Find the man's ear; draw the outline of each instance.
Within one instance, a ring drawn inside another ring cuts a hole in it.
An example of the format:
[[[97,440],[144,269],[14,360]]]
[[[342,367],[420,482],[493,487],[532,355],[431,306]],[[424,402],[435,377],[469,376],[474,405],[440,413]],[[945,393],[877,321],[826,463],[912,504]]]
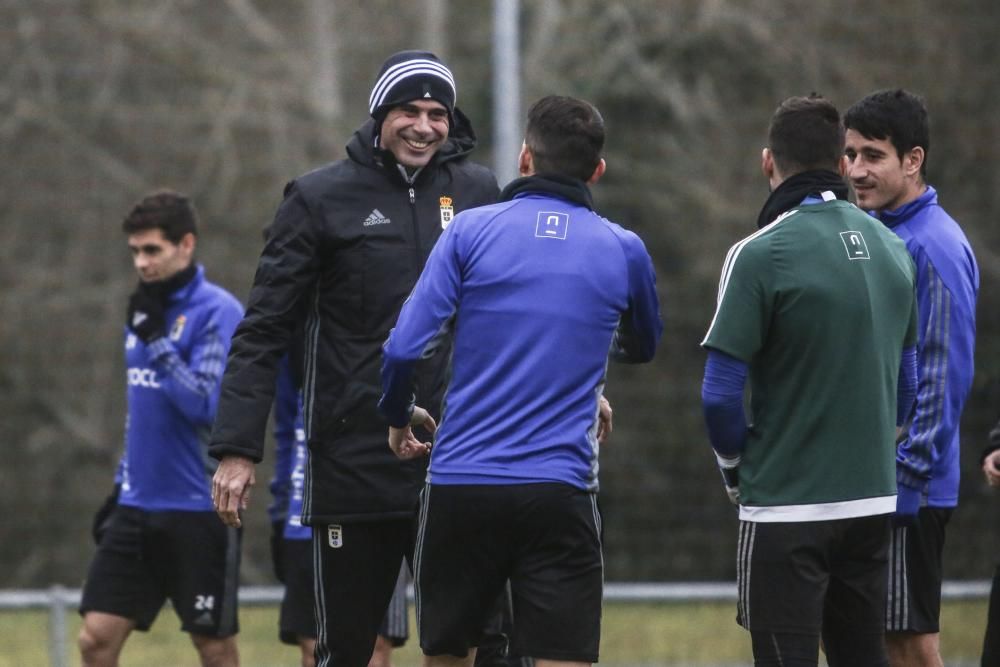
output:
[[[587,185],[593,185],[597,183],[604,174],[606,170],[606,162],[603,158],[600,159],[591,176],[587,181]]]
[[[773,156],[769,148],[766,147],[762,149],[761,156],[761,169],[763,174],[769,181],[773,178],[774,172],[774,165]]]
[[[904,171],[907,176],[915,176],[919,177],[925,158],[925,153],[924,148],[920,146],[916,146],[903,156],[903,165]]]
[[[534,175],[533,157],[530,150],[523,142],[518,161],[518,167],[520,176],[524,177]]]
[[[846,175],[848,166],[848,159],[846,155],[842,155],[838,162],[838,172],[841,177],[843,177]]]
[[[188,231],[179,241],[178,245],[183,252],[189,256],[193,254],[196,244],[196,238],[194,234]]]

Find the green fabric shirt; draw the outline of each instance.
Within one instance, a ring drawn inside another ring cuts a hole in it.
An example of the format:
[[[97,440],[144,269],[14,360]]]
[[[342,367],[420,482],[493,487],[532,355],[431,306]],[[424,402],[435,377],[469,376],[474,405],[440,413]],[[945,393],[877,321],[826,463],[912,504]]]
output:
[[[703,344],[749,363],[751,424],[740,470],[741,519],[765,521],[796,521],[843,518],[892,512],[895,493],[895,436],[897,384],[902,348],[916,344],[917,309],[914,289],[915,267],[902,241],[886,227],[848,202],[836,200],[828,192],[823,203],[799,206],[729,249],[720,283],[717,310]]]

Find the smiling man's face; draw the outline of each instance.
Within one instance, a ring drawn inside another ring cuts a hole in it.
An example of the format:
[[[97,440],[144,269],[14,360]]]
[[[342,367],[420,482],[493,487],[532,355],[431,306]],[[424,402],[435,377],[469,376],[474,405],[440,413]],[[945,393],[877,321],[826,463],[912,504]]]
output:
[[[382,125],[380,140],[380,147],[393,153],[399,163],[410,168],[419,168],[425,166],[448,138],[449,128],[449,117],[446,107],[439,102],[432,100],[416,100],[396,106],[388,112]]]

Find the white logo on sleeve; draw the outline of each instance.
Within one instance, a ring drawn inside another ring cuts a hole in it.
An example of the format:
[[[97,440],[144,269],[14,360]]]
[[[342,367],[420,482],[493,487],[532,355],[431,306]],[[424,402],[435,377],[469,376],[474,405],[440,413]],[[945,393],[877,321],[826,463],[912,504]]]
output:
[[[343,545],[343,529],[341,525],[337,524],[328,525],[328,543],[331,548],[341,548]]]
[[[861,233],[857,231],[843,231],[840,235],[850,260],[870,259],[869,252],[865,241]]]
[[[535,236],[539,238],[551,238],[565,240],[567,236],[569,222],[569,218],[568,214],[559,212],[541,211],[537,215]]]

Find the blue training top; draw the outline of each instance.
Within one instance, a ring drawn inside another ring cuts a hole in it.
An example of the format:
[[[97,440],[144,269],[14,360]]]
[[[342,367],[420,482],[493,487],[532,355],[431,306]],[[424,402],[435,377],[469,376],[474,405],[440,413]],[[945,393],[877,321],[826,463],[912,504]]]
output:
[[[295,383],[287,354],[280,362],[274,401],[274,434],[276,445],[274,476],[269,486],[273,501],[268,510],[271,522],[283,522],[283,538],[293,540],[311,540],[312,533],[311,528],[301,523],[306,467],[309,463],[303,420],[301,393]]]
[[[564,183],[554,177],[535,176],[513,182],[505,192],[508,201],[461,212],[440,237],[384,348],[382,410],[392,425],[406,425],[411,391],[409,379],[414,363],[433,347],[433,339],[450,323],[454,330],[453,372],[429,466],[429,484],[510,484],[552,481],[592,491],[598,488],[597,404],[603,389],[609,351],[627,361],[639,362],[651,360],[662,330],[652,262],[640,238],[591,211],[588,189],[579,181]]]
[[[935,189],[929,186],[919,198],[895,210],[876,216],[904,241],[916,265],[919,318],[918,347],[917,398],[907,436],[898,446],[897,465],[899,483],[926,491],[928,506],[953,507],[957,504],[959,481],[959,425],[961,414],[974,374],[975,313],[980,274],[973,252],[961,228],[939,205]]]
[[[121,487],[119,504],[149,511],[177,510],[212,511],[210,479],[216,463],[207,456],[207,441],[216,410],[221,380],[232,334],[243,315],[243,308],[231,294],[205,279],[203,267],[199,266],[194,278],[169,296],[165,313],[166,335],[147,345],[126,328],[125,342],[128,411],[125,432],[125,449],[115,480]]]

